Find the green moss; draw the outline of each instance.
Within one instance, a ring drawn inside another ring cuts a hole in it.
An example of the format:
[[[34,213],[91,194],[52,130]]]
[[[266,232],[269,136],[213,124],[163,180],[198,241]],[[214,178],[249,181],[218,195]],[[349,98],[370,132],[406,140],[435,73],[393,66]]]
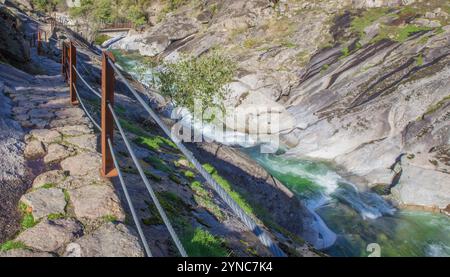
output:
[[[62,213],[54,213],[56,214],[51,214],[46,217],[50,220],[54,220],[64,218],[66,217],[66,215]]]
[[[0,245],[0,252],[5,251],[7,251],[15,249],[25,249],[27,248],[25,244],[23,242],[17,241],[8,241]]]
[[[321,71],[322,72],[324,72],[329,69],[330,65],[328,64],[326,64],[322,66]]]
[[[261,43],[261,41],[257,39],[253,38],[250,38],[246,39],[243,43],[243,47],[247,48],[248,49],[252,49],[254,48]]]
[[[193,169],[194,167],[194,165],[186,160],[185,158],[181,158],[178,160],[174,161],[174,165],[177,167],[183,167],[185,165],[188,167]]]
[[[114,222],[118,221],[117,217],[113,215],[106,215],[102,217],[102,220],[105,222]]]
[[[48,189],[53,188],[57,185],[50,183],[46,183],[48,184],[45,184],[40,188],[44,189]]]
[[[435,104],[428,107],[427,111],[426,111],[422,117],[423,118],[427,115],[433,114],[435,112],[441,108],[446,103],[450,100],[450,95],[448,95]]]
[[[157,193],[158,197],[159,200],[162,206],[167,212],[172,214],[173,215],[181,214],[184,211],[188,208],[185,202],[177,195],[176,194],[169,191],[163,191],[165,192],[161,192]]]
[[[428,36],[425,36],[421,38],[419,42],[421,44],[426,44],[428,42],[429,38]]]
[[[344,47],[341,51],[341,58],[344,58],[349,56],[350,55],[350,51],[348,47]]]
[[[149,178],[155,181],[159,182],[163,179],[159,176],[156,176],[158,175],[152,173],[152,172],[145,170],[144,169],[144,174]]]
[[[136,143],[148,149],[156,152],[161,150],[161,147],[167,147],[176,149],[176,146],[172,141],[161,136],[141,136],[135,139],[135,143]]]
[[[414,25],[415,24],[409,24],[404,27],[400,28],[399,28],[396,34],[394,39],[399,42],[403,42],[407,40],[410,36],[416,33],[423,31],[428,31],[432,29],[432,28]]]
[[[255,214],[254,213],[252,208],[248,202],[237,192],[233,190],[230,184],[226,179],[219,175],[217,171],[212,165],[208,164],[204,164],[203,166],[207,172],[211,174],[214,179],[232,198],[244,211],[251,215]]]
[[[203,168],[210,174],[213,174],[217,172],[215,168],[212,165],[208,164],[203,164]]]
[[[361,14],[360,16],[354,18],[351,24],[351,29],[362,37],[366,34],[365,33],[364,30],[375,22],[383,16],[386,15],[389,9],[387,8],[372,8],[374,9],[369,9]]]
[[[417,56],[415,60],[416,60],[416,65],[418,66],[422,66],[424,64],[424,60],[422,52],[421,54],[420,52],[419,56]]]
[[[141,127],[124,119],[119,119],[119,121],[121,125],[126,131],[130,132],[139,136],[145,136],[146,134],[142,129]]]
[[[309,53],[305,51],[301,51],[295,56],[295,60],[299,63],[300,66],[305,66],[309,60],[310,55]]]
[[[70,196],[67,190],[65,189],[63,189],[64,198],[67,204],[68,202],[69,204],[70,198]]]
[[[162,219],[158,216],[150,216],[152,217],[142,218],[141,220],[143,224],[148,226],[155,225],[159,225],[163,224],[163,223]]]
[[[194,257],[224,257],[229,256],[229,253],[225,246],[225,241],[221,238],[214,236],[208,231],[201,228],[197,228],[194,230],[190,230],[183,235],[181,239],[184,246],[189,256]]]
[[[169,167],[165,161],[155,156],[149,156],[144,159],[144,161],[148,163],[154,168],[157,170],[164,172],[169,173],[171,172],[171,168]]]
[[[195,179],[196,176],[195,173],[191,172],[193,171],[185,170],[183,173],[186,178],[191,179]]]
[[[178,184],[182,184],[182,182],[178,176],[174,174],[170,174],[169,177],[169,179],[173,181],[174,183]]]
[[[290,41],[283,41],[281,44],[282,47],[288,48],[292,49],[297,47],[297,44],[293,43]]]
[[[213,201],[210,194],[203,186],[200,182],[196,181],[195,181],[191,183],[191,188],[194,192],[194,199],[198,205],[199,205],[204,208],[212,214],[219,220],[224,220],[225,216],[221,210]]]

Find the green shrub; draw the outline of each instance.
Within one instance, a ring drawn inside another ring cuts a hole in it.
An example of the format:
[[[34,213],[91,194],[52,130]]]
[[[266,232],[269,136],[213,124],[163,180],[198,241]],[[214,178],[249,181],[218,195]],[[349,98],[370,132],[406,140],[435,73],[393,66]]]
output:
[[[165,63],[165,69],[157,74],[160,80],[160,90],[163,95],[170,98],[178,107],[184,107],[193,113],[196,101],[200,101],[203,106],[203,111],[207,108],[218,107],[223,109],[223,102],[224,96],[227,91],[226,84],[231,82],[236,69],[235,63],[230,59],[215,52],[196,58],[182,58],[178,63]]]

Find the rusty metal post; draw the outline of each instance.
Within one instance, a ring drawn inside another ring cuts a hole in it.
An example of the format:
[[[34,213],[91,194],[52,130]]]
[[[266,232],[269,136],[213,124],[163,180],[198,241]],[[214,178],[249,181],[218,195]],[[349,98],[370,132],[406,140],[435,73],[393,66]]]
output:
[[[41,32],[42,31],[38,30],[37,41],[37,54],[40,55],[41,55]]]
[[[69,76],[70,80],[69,84],[70,90],[70,96],[71,104],[74,105],[78,105],[79,103],[77,97],[75,88],[76,84],[76,73],[74,69],[74,66],[75,68],[77,63],[76,58],[76,48],[72,42],[70,42],[69,49],[69,67],[70,65],[69,71],[70,75]]]
[[[61,49],[61,61],[62,65],[61,69],[61,73],[66,81],[65,64],[66,60],[66,56],[65,43],[63,40],[61,47],[62,51]]]
[[[102,161],[102,166],[101,173],[103,177],[107,177],[109,178],[118,176],[118,172],[114,165],[114,164],[108,143],[108,137],[112,143],[113,142],[114,126],[114,120],[112,114],[108,108],[108,104],[114,106],[115,78],[114,70],[108,61],[110,60],[115,63],[114,57],[111,52],[104,51],[102,54],[102,88],[101,111],[101,139]]]

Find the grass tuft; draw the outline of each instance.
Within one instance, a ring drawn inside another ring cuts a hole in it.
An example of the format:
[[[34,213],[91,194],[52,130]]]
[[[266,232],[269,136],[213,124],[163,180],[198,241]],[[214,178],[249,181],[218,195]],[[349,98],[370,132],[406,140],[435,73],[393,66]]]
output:
[[[0,252],[4,252],[15,249],[25,249],[27,248],[25,244],[23,242],[17,241],[8,241],[0,245]]]
[[[196,257],[224,257],[229,256],[228,251],[224,245],[225,243],[223,239],[213,235],[208,231],[201,228],[197,228],[194,230],[190,230],[183,235],[181,239],[189,256]]]
[[[19,208],[22,214],[22,219],[21,224],[22,230],[25,230],[33,227],[38,223],[34,218],[32,214],[32,208],[26,205],[26,204],[22,202],[19,204]]]

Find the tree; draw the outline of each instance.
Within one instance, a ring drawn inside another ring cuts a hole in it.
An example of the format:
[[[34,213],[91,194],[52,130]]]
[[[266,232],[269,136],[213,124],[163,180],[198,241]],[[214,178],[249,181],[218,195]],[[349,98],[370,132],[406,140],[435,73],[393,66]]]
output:
[[[159,88],[162,94],[170,98],[177,107],[182,107],[187,108],[190,112],[194,112],[196,101],[201,101],[203,109],[218,107],[224,109],[223,104],[224,96],[228,90],[226,85],[232,81],[236,68],[235,63],[230,59],[216,52],[215,52],[196,58],[189,58],[185,57],[175,63],[166,63],[163,70],[157,74],[160,83]]]

